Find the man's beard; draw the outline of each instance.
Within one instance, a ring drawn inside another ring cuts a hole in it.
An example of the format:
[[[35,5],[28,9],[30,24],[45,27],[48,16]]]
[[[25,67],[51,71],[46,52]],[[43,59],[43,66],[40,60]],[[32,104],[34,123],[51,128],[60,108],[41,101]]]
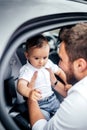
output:
[[[74,84],[78,82],[78,80],[73,72],[73,71],[70,66],[69,72],[64,72],[66,73],[67,83],[74,85]]]
[[[73,75],[68,75],[67,77],[67,81],[68,83],[73,85],[78,82],[77,78]]]

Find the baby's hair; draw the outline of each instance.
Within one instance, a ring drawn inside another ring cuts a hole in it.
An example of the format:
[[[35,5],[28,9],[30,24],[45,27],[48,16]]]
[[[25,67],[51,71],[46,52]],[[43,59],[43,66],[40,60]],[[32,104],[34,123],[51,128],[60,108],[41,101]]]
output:
[[[26,41],[26,49],[27,53],[32,47],[39,48],[41,48],[43,46],[44,42],[45,41],[48,45],[48,42],[45,36],[44,36],[40,34],[39,34],[35,36],[30,38]]]

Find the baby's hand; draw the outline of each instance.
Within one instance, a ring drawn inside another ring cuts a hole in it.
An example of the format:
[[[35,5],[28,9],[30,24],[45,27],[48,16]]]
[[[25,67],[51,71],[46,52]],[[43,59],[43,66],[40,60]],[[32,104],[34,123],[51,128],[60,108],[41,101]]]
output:
[[[73,86],[71,84],[67,84],[64,86],[64,90],[67,91]]]
[[[41,91],[37,89],[34,89],[30,92],[29,96],[30,100],[37,101],[41,99],[42,98],[41,93]]]

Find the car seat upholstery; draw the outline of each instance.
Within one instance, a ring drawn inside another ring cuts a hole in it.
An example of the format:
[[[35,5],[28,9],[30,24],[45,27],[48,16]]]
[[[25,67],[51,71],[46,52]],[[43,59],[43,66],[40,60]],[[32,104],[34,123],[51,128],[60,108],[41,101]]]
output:
[[[12,70],[10,64],[9,65],[8,63],[7,68],[5,72],[4,79],[4,89],[6,93],[5,94],[5,98],[7,102],[8,105],[10,106],[15,103],[17,96],[15,90],[15,85],[13,81],[13,78],[11,74],[12,74]]]
[[[17,91],[17,82],[20,68],[22,67],[22,63],[20,62],[19,58],[16,53],[17,52],[15,52],[12,57],[10,61],[10,65],[12,70],[12,77],[14,77],[15,84],[15,88]],[[23,102],[24,102],[24,100],[22,96],[16,91],[17,95],[17,104],[19,104]]]
[[[22,43],[22,45],[20,45],[16,51],[18,57],[22,65],[26,64],[26,59],[24,54],[25,48],[25,43]]]
[[[59,59],[57,52],[58,51],[52,51],[49,55],[49,59],[51,59],[54,63],[58,65]]]
[[[25,105],[27,105],[25,101],[21,95],[17,93],[17,88],[16,90],[18,76],[19,68],[22,66],[15,52],[14,54],[10,60],[9,64],[7,65],[6,72],[4,76],[4,87],[5,95],[6,103],[8,108],[8,112],[9,114],[13,119],[19,127],[20,129],[24,130],[28,130],[32,129],[30,127],[28,116],[27,106]]]

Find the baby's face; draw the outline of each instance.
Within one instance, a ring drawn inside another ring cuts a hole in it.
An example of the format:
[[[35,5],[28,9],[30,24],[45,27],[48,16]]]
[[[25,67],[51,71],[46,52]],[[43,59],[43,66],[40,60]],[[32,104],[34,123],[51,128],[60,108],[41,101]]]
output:
[[[47,62],[49,55],[49,45],[47,44],[42,47],[40,48],[33,48],[28,55],[27,58],[34,67],[40,69],[38,68],[42,68]]]

